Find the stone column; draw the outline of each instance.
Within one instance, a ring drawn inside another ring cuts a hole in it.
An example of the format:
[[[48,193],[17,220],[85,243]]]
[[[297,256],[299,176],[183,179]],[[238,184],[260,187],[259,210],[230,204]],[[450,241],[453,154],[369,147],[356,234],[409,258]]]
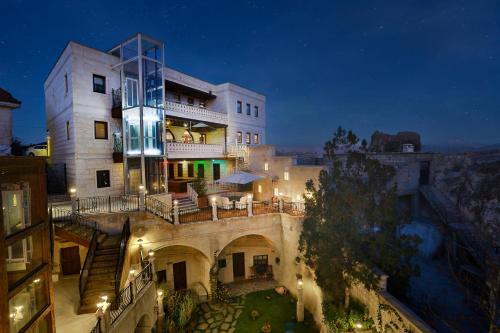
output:
[[[141,184],[139,187],[139,209],[140,211],[144,211],[145,209],[145,195],[146,193],[145,186]]]
[[[178,200],[174,200],[173,203],[174,207],[173,205],[174,224],[177,225],[179,224],[179,211]]]
[[[75,188],[70,188],[70,191],[69,189],[71,203],[72,213],[77,213],[78,211],[77,195],[76,190]]]
[[[248,217],[252,217],[253,215],[253,196],[252,194],[248,194],[247,197],[247,209]]]
[[[281,212],[282,214],[284,210],[283,207],[283,199],[279,198],[281,199],[278,199],[278,205],[280,214]]]
[[[218,220],[217,203],[217,199],[214,195],[214,197],[210,198],[212,209],[212,219],[213,221],[217,221]]]

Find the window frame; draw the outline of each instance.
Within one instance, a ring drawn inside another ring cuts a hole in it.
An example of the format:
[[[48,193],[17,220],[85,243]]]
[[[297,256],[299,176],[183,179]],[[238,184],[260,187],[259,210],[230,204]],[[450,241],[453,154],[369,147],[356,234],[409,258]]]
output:
[[[188,163],[188,177],[190,178],[194,178],[194,164],[192,163]]]
[[[250,103],[246,103],[246,115],[249,116],[251,115],[251,105]]]
[[[187,100],[187,104],[190,106],[194,106],[195,102],[195,99],[192,97],[188,97]]]
[[[243,142],[243,132],[241,131],[237,131],[237,144],[242,144]]]
[[[182,178],[183,176],[183,164],[181,163],[177,163],[177,176],[178,178]]]
[[[247,145],[251,144],[251,134],[250,132],[246,132],[245,141],[245,142]]]
[[[238,114],[242,114],[242,101],[237,101],[237,108],[236,110]]]
[[[70,139],[70,122],[68,121],[66,121],[66,140],[69,141]]]
[[[258,105],[254,105],[254,117],[258,118],[259,116],[259,107]]]
[[[99,140],[107,140],[109,139],[108,122],[104,121],[99,121],[95,120],[94,123],[94,139]],[[96,127],[98,124],[106,126],[105,127],[105,137],[97,137],[97,129]]]
[[[93,81],[92,79],[93,85],[93,92],[97,93],[106,94],[106,77],[102,75],[96,74],[94,72],[93,77]],[[99,78],[103,80],[103,86],[102,84],[103,89],[102,90],[104,91],[98,90],[96,90],[96,86],[95,79],[98,78]]]
[[[254,144],[260,144],[260,140],[259,133],[254,133],[253,136],[253,140]]]
[[[96,187],[99,189],[106,188],[110,188],[111,186],[111,171],[108,169],[103,169],[101,170],[96,170]],[[107,187],[106,185],[99,186],[100,181],[99,176],[100,174],[104,174],[107,173],[108,177],[108,183]]]

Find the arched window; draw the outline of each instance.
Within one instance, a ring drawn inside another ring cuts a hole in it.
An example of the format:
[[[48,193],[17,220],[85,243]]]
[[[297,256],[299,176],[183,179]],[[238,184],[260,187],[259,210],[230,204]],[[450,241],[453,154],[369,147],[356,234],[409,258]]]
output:
[[[175,142],[175,137],[172,132],[171,130],[167,129],[166,132],[166,141],[169,142]]]
[[[182,142],[185,143],[193,143],[194,140],[192,135],[190,131],[189,130],[185,130],[182,136]]]

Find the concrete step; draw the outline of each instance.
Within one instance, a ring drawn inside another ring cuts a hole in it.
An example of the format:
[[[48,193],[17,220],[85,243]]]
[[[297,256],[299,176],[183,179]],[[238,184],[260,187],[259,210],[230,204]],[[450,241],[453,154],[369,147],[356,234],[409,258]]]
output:
[[[114,270],[109,272],[94,272],[92,275],[92,269],[89,273],[88,280],[86,281],[103,281],[101,280],[108,281],[113,280],[113,282],[114,284],[115,274]]]
[[[115,255],[119,254],[119,248],[102,248],[98,247],[95,252],[95,255],[98,256],[102,255],[117,254]]]
[[[108,274],[113,274],[113,278],[114,277],[115,271],[115,266],[106,266],[102,267],[91,267],[90,271],[89,272],[89,277],[93,275]]]
[[[104,261],[94,261],[92,264],[92,265],[91,269],[98,268],[114,268],[116,265],[116,260],[106,260]]]

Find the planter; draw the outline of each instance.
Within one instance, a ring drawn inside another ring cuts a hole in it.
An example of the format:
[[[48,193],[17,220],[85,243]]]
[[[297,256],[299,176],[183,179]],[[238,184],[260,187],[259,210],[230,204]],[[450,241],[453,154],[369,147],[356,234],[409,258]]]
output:
[[[208,207],[208,196],[202,196],[198,197],[198,208],[201,208]]]

